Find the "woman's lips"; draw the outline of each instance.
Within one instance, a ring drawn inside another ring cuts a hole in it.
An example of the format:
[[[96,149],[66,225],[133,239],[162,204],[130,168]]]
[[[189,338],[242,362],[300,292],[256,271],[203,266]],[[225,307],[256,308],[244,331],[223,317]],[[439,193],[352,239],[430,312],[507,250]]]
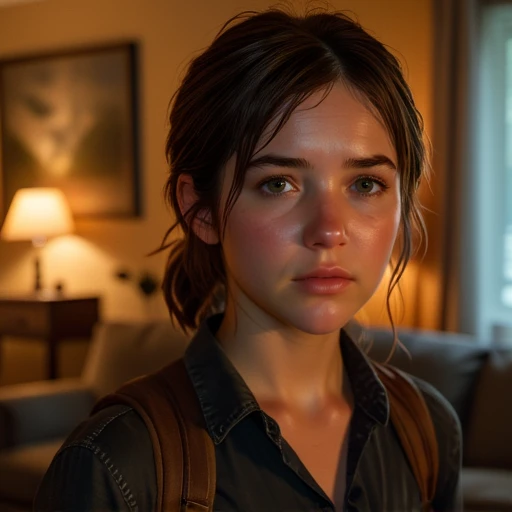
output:
[[[341,278],[349,280],[352,280],[353,278],[352,274],[348,271],[338,266],[321,266],[312,271],[311,271],[294,279],[297,280],[302,280],[312,278]]]
[[[328,295],[340,293],[348,287],[354,280],[342,277],[309,277],[307,278],[299,279],[294,281],[298,286],[306,292],[311,294]]]

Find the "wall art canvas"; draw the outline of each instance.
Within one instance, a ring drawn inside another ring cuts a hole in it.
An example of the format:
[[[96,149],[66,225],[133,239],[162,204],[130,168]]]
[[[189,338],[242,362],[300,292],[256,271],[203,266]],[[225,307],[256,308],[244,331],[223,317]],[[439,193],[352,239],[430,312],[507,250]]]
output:
[[[75,217],[136,216],[140,213],[137,132],[136,43],[128,43],[0,61],[0,88],[2,218],[5,214],[17,189],[25,187],[58,187],[66,194]]]

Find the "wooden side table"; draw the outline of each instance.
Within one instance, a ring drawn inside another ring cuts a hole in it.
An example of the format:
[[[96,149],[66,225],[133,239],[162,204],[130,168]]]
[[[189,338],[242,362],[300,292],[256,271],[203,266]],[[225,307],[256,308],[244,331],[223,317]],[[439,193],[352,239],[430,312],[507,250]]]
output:
[[[47,345],[47,374],[49,379],[54,379],[58,376],[57,359],[57,351],[59,343],[64,340],[76,338],[86,338],[91,336],[93,326],[99,319],[99,297],[70,298],[65,296],[53,296],[46,298],[42,296],[27,296],[21,297],[0,298],[0,336],[18,336],[28,338],[41,338]]]

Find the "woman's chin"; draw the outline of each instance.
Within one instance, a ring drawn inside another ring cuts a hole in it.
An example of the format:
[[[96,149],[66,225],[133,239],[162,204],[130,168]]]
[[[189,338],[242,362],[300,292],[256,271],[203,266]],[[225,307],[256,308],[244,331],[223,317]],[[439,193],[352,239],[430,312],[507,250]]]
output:
[[[353,317],[345,314],[316,314],[313,312],[309,312],[300,317],[296,317],[293,321],[294,327],[302,332],[314,335],[325,335],[337,332]]]

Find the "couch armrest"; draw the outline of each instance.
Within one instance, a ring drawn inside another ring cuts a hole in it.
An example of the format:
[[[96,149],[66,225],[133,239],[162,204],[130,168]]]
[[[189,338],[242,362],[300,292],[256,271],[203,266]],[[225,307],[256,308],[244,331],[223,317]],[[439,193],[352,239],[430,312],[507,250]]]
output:
[[[87,417],[97,398],[93,391],[78,379],[60,379],[52,381],[40,381],[0,387],[0,449],[67,436],[78,423]]]

